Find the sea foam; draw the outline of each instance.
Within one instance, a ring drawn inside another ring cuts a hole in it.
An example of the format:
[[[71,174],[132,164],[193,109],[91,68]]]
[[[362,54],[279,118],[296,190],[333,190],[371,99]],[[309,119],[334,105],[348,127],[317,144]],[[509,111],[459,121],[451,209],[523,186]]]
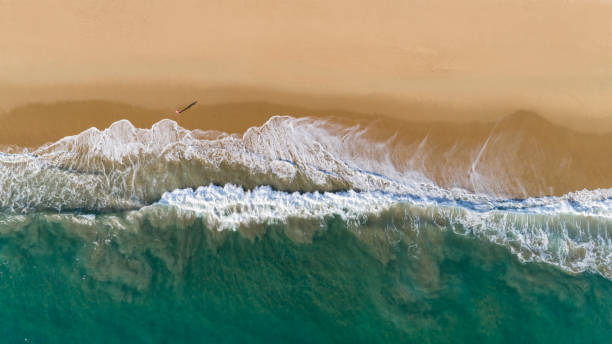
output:
[[[419,193],[421,189],[446,197],[456,191],[440,188],[416,171],[397,169],[385,156],[384,145],[371,145],[356,127],[344,128],[326,121],[304,118],[274,117],[262,126],[249,129],[243,136],[184,130],[173,121],[167,119],[157,123],[150,129],[138,129],[126,120],[117,122],[103,131],[93,128],[42,147],[28,154],[4,154],[0,156],[0,207],[8,210],[59,209],[112,210],[136,208],[157,201],[165,191],[202,185],[231,183],[251,189],[261,185],[269,185],[279,190],[304,192],[349,190],[364,191],[386,191]],[[466,197],[477,197],[460,191]],[[371,160],[378,156],[381,160]]]

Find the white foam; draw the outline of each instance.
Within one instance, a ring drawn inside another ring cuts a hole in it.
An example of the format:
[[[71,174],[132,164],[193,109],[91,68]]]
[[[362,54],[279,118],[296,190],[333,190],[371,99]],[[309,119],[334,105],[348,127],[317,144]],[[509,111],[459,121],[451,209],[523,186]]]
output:
[[[122,209],[139,207],[157,201],[164,192],[194,185],[223,184],[230,183],[252,188],[261,185],[270,185],[277,189],[287,191],[326,191],[337,190],[378,191],[408,194],[418,197],[468,202],[484,208],[489,203],[519,209],[527,206],[531,209],[564,206],[573,211],[579,211],[578,207],[587,207],[591,213],[602,215],[609,214],[612,190],[579,191],[562,197],[536,198],[516,202],[482,193],[478,194],[461,189],[446,189],[439,187],[415,170],[396,168],[389,157],[388,147],[394,136],[383,142],[372,142],[366,138],[367,128],[356,126],[347,128],[327,121],[283,116],[271,117],[263,126],[249,129],[242,137],[211,132],[191,131],[182,128],[174,121],[162,120],[149,129],[137,129],[127,120],[120,121],[103,130],[91,128],[78,135],[65,138],[26,154],[0,154],[0,207],[17,210],[44,208],[63,209]]]
[[[305,193],[301,194],[297,192],[291,193],[276,191],[267,186],[258,187],[251,191],[246,191],[240,187],[228,184],[222,187],[212,185],[196,189],[176,190],[164,194],[159,204],[171,205],[198,213],[204,216],[209,226],[218,230],[229,229],[234,230],[241,226],[256,223],[283,222],[289,218],[321,219],[333,215],[338,215],[347,220],[355,220],[369,214],[375,214],[387,209],[401,198],[391,197],[385,197],[379,192],[364,192],[360,193],[353,191],[336,193],[324,192]]]
[[[14,210],[45,209],[122,209],[138,207],[156,201],[164,191],[196,185],[235,183],[251,188],[260,185],[271,185],[278,189],[289,191],[304,191],[350,189],[362,191],[387,191],[417,193],[437,193],[443,198],[459,192],[461,197],[477,197],[463,191],[449,191],[438,187],[415,172],[398,172],[387,159],[375,160],[376,156],[384,156],[385,143],[373,145],[360,135],[364,131],[357,128],[345,128],[323,121],[306,118],[273,117],[262,126],[249,129],[242,137],[183,129],[171,120],[160,121],[150,129],[137,129],[127,120],[118,121],[105,130],[91,128],[78,135],[64,138],[52,144],[40,148],[30,154],[0,154],[0,207]]]

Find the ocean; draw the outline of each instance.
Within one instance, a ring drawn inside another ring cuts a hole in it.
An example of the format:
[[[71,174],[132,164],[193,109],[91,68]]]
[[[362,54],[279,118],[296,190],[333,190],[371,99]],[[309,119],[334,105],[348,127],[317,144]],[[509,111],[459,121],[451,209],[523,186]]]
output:
[[[123,120],[104,130],[92,129],[33,150],[0,153],[0,342],[59,343],[201,343],[285,342],[296,343],[605,343],[612,337],[612,189],[583,190],[559,195],[535,195],[517,198],[504,193],[501,179],[494,188],[469,188],[479,182],[475,159],[467,184],[445,185],[411,165],[404,168],[389,153],[390,138],[373,142],[363,135],[368,128],[342,128],[328,121],[278,116],[240,136],[214,132],[185,130],[169,119],[140,130]],[[482,185],[496,184],[484,179]]]

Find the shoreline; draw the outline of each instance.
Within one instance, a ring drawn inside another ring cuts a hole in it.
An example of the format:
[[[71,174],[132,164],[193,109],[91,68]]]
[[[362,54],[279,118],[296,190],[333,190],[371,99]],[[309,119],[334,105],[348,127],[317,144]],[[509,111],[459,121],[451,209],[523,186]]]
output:
[[[607,143],[612,142],[612,134],[588,134],[554,124],[533,112],[521,111],[515,112],[497,121],[468,123],[408,121],[387,116],[336,110],[322,110],[263,102],[242,102],[211,105],[199,104],[180,116],[168,111],[170,116],[161,115],[163,109],[146,108],[117,102],[101,101],[74,101],[30,105],[19,107],[0,117],[0,152],[17,152],[22,147],[34,148],[81,132],[92,127],[102,130],[119,120],[128,119],[136,128],[147,128],[165,118],[172,119],[185,129],[209,130],[241,134],[249,128],[263,125],[272,115],[289,115],[293,117],[310,117],[332,121],[340,125],[338,135],[346,135],[342,130],[356,125],[365,130],[364,139],[379,144],[384,143],[384,154],[388,154],[389,161],[400,171],[417,171],[444,188],[460,187],[468,190],[521,198],[534,196],[561,195],[580,190],[612,187],[612,162],[605,158],[612,155],[612,148]],[[356,148],[355,153],[376,162],[380,157],[366,150]]]

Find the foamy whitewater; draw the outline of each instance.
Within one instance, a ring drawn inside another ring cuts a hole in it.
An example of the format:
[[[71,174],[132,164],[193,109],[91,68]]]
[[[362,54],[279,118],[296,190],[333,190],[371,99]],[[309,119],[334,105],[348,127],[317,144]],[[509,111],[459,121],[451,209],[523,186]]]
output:
[[[580,191],[560,197],[545,197],[522,199],[505,199],[489,195],[471,193],[462,189],[447,190],[437,186],[417,171],[395,166],[385,152],[385,143],[368,142],[363,136],[367,129],[357,127],[345,128],[325,121],[306,118],[274,117],[262,126],[249,129],[242,137],[220,133],[185,130],[169,119],[159,122],[150,129],[136,129],[125,119],[102,131],[93,128],[30,152],[0,155],[0,204],[9,219],[14,214],[42,210],[78,210],[86,213],[170,206],[193,212],[204,219],[210,229],[233,230],[253,224],[282,223],[292,219],[323,220],[334,215],[355,224],[389,213],[386,225],[403,226],[425,219],[432,221],[442,219],[440,227],[506,246],[523,261],[545,262],[571,272],[594,271],[612,279],[612,189]]]

